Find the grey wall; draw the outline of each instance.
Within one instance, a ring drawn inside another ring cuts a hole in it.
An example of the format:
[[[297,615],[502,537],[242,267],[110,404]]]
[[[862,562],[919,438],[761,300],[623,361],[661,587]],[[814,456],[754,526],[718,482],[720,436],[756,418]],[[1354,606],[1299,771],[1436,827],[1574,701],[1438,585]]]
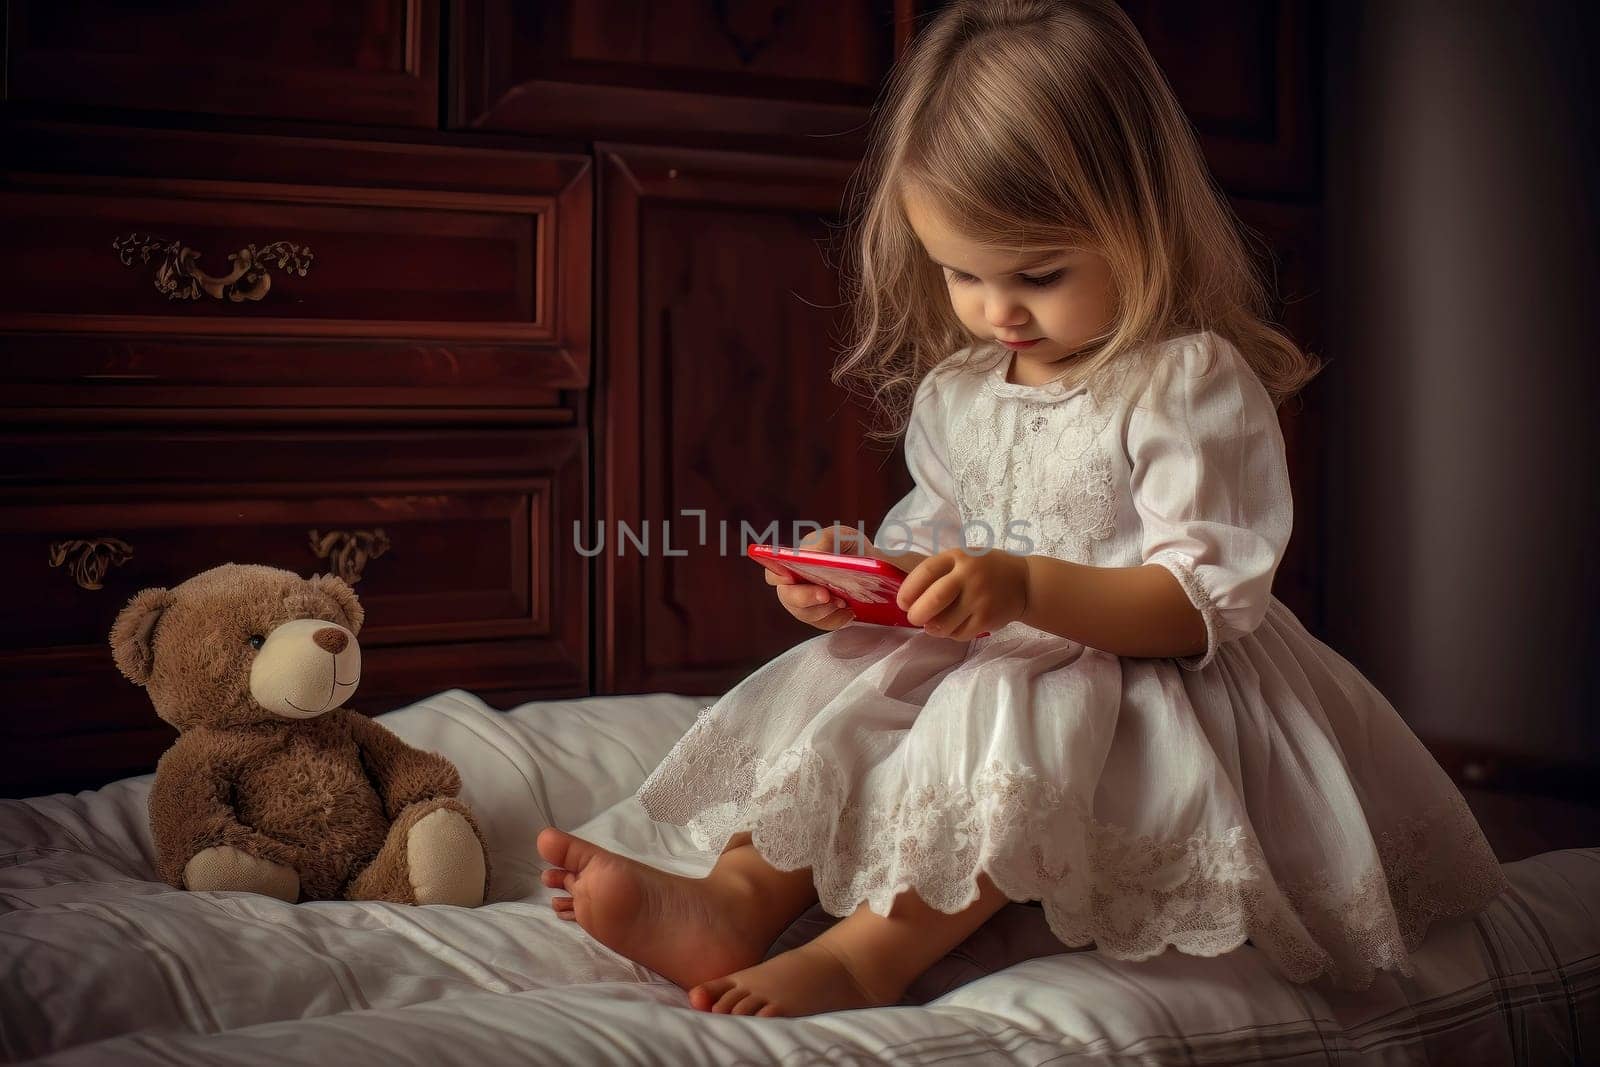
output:
[[[1341,0],[1327,4],[1325,85],[1328,369],[1319,383],[1329,431],[1328,642],[1364,671],[1422,736],[1478,744],[1541,758],[1600,765],[1600,492],[1600,374],[1600,279],[1593,81],[1583,68],[1596,41],[1594,4]]]

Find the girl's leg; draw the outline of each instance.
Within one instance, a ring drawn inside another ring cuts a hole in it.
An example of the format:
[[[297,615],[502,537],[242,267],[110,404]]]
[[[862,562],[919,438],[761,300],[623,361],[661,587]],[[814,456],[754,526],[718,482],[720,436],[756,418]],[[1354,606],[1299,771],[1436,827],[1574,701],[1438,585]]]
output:
[[[818,901],[809,867],[787,872],[779,871],[766,862],[754,847],[750,833],[739,833],[731,837],[707,879],[720,881],[726,887],[743,889],[764,915],[772,929],[762,952],[797,918]]]
[[[761,961],[777,936],[815,901],[809,871],[778,872],[761,859],[745,835],[730,841],[707,878],[688,878],[639,863],[554,828],[546,828],[538,835],[538,852],[553,865],[542,876],[545,885],[566,890],[569,896],[555,898],[551,904],[559,916],[575,921],[599,942],[685,987]]]
[[[915,977],[964,940],[1007,902],[986,875],[978,876],[978,900],[960,913],[944,914],[926,905],[913,891],[898,895],[889,916],[879,916],[864,905],[810,942],[759,964],[690,989],[690,1004],[702,1010],[740,1014],[797,1016],[841,1009],[897,1003]]]

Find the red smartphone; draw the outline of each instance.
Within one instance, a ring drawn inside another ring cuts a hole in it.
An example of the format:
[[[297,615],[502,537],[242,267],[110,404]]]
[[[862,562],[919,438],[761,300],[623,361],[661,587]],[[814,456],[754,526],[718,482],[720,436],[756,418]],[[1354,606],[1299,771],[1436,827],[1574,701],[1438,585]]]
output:
[[[843,600],[857,622],[922,629],[909,621],[894,599],[907,574],[887,561],[871,556],[832,553],[756,543],[747,547],[747,556],[777,574],[825,588]],[[986,631],[977,637],[990,636]]]

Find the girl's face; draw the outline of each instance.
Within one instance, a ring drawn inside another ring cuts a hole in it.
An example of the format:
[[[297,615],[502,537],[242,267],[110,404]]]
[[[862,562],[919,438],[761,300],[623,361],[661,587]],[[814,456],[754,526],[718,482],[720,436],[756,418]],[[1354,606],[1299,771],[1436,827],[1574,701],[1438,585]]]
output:
[[[1115,304],[1110,267],[1102,256],[1088,250],[1063,250],[1058,253],[1020,257],[1004,255],[963,238],[913,189],[908,189],[903,200],[909,222],[931,260],[941,268],[956,315],[968,330],[979,339],[1038,342],[1014,351],[1010,379],[1022,384],[1042,384],[1062,374],[1075,353],[1111,327]]]

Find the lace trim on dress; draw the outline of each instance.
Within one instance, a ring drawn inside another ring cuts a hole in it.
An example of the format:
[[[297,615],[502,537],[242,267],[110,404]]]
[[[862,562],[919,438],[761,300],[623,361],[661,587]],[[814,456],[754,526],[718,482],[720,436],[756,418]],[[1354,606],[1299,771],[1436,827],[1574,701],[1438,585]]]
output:
[[[949,455],[954,493],[963,522],[979,530],[988,529],[987,546],[1017,552],[1016,536],[1024,533],[1033,546],[1027,551],[1079,561],[1090,558],[1093,544],[1110,539],[1116,531],[1116,476],[1099,440],[1109,422],[1110,409],[1082,391],[1070,395],[1080,402],[1064,403],[1061,398],[1020,397],[995,404],[977,405],[957,415],[951,428]]]
[[[1258,841],[1245,826],[1165,842],[1095,819],[1080,798],[1023,768],[991,764],[967,786],[922,787],[868,804],[850,795],[842,775],[813,749],[790,748],[769,764],[703,715],[637,793],[651,819],[687,826],[700,848],[721,848],[733,834],[748,830],[759,853],[778,870],[810,869],[823,908],[834,916],[848,915],[860,902],[885,915],[897,894],[911,888],[930,906],[951,914],[975,901],[980,871],[1012,900],[1040,900],[1051,931],[1068,947],[1090,944],[1113,958],[1141,960],[1172,947],[1190,955],[1213,956],[1233,950],[1249,938],[1293,981],[1306,982],[1327,974],[1337,985],[1364,989],[1381,968],[1412,975],[1409,953],[1419,946],[1431,921],[1474,912],[1505,888],[1504,876],[1465,803],[1454,789],[1431,807],[1377,835],[1377,862],[1356,876],[1328,872],[1285,884],[1276,880]]]
[[[1199,611],[1203,619],[1206,633],[1206,651],[1198,656],[1176,658],[1176,662],[1183,668],[1193,671],[1200,671],[1213,660],[1220,646],[1218,612],[1211,597],[1198,576],[1189,557],[1174,549],[1165,549],[1152,554],[1144,563],[1161,565],[1174,574],[1192,603]]]

